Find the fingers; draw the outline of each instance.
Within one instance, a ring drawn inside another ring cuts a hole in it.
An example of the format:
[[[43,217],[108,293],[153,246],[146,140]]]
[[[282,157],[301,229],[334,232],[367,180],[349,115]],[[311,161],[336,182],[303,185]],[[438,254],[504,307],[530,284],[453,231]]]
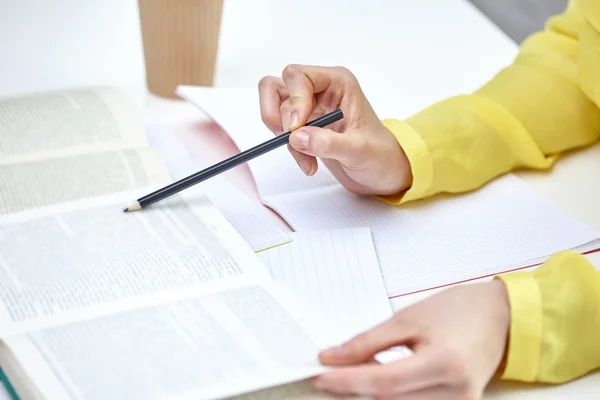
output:
[[[331,348],[324,351],[319,356],[322,363],[328,365],[343,365],[363,363],[371,359],[378,353],[389,348],[415,340],[411,329],[402,325],[397,318],[392,318],[379,325],[357,336],[348,342],[338,347]]]
[[[303,153],[295,149],[290,145],[288,145],[288,149],[295,160],[305,175],[310,176],[314,175],[317,171],[318,165],[316,158],[312,156]],[[285,132],[289,131],[290,127],[289,117],[290,103],[289,101],[285,101],[281,106],[281,121],[284,133]]]
[[[289,130],[290,104],[288,100],[289,94],[282,79],[270,76],[262,79],[259,83],[259,92],[261,116],[263,122],[271,131],[277,135]],[[297,151],[288,145],[288,149],[304,173],[309,176],[314,175],[317,171],[318,165],[315,158]]]
[[[296,65],[288,65],[283,71],[282,75],[283,81],[289,93],[289,98],[292,106],[289,113],[290,129],[293,130],[306,123],[314,108],[314,96],[319,93],[326,91],[336,81],[336,91],[340,91],[339,93],[340,101],[343,94],[344,88],[356,81],[354,77],[346,68]]]
[[[310,176],[314,175],[318,169],[318,164],[316,158],[307,155],[297,151],[288,145],[288,149],[302,171],[305,175]]]
[[[259,83],[259,93],[261,116],[262,120],[271,131],[276,134],[280,134],[284,132],[282,124],[282,118],[280,110],[281,104],[290,96],[282,79],[270,76],[261,79]]]
[[[315,157],[327,159],[334,159],[343,163],[355,164],[359,164],[361,159],[365,159],[369,155],[368,138],[360,134],[355,134],[350,131],[340,134],[329,129],[307,126],[292,132],[289,143],[292,148],[302,153]]]
[[[289,65],[283,70],[282,79],[274,77],[264,77],[259,83],[261,117],[266,126],[277,135],[290,130],[294,130],[307,123],[311,115],[318,114],[332,107],[338,107],[340,102],[347,90],[356,80],[350,72],[343,68],[293,65]],[[349,141],[328,135],[316,137],[311,148],[302,149],[303,140],[292,142],[288,148],[300,167],[306,175],[314,175],[318,168],[316,157],[326,157],[340,160],[356,156],[362,149],[362,141],[357,137]],[[315,95],[325,92],[323,99],[327,99],[327,104],[315,105]],[[334,90],[326,91],[335,82]]]
[[[437,364],[434,352],[425,350],[407,358],[383,365],[365,365],[339,368],[313,379],[314,385],[319,389],[338,394],[354,394],[364,396],[374,396],[383,398],[391,397],[436,387],[442,384],[444,377]]]

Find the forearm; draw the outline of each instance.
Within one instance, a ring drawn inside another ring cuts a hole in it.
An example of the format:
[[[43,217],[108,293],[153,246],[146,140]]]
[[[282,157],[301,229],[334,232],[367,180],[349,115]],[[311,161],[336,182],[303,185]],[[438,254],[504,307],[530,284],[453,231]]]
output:
[[[593,370],[600,368],[600,272],[583,256],[573,252],[563,252],[554,256],[534,272],[520,272],[498,276],[506,284],[511,310],[511,322],[506,364],[502,377],[505,379],[529,382],[562,383],[579,377]]]
[[[470,191],[505,173],[522,168],[549,169],[561,153],[596,142],[600,134],[600,110],[583,92],[578,83],[578,42],[575,32],[579,26],[576,11],[572,10],[550,21],[545,31],[532,36],[523,44],[515,61],[473,94],[453,97],[435,104],[404,120],[387,120],[382,122],[396,137],[409,159],[413,177],[413,186],[402,194],[381,198],[393,205],[445,192],[454,193]]]

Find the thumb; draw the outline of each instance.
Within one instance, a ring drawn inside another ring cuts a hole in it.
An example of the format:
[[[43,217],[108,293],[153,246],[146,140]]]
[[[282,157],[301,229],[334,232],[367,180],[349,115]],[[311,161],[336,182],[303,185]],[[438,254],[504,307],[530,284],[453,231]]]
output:
[[[369,362],[378,353],[395,346],[406,344],[414,340],[416,336],[414,330],[399,323],[394,317],[357,336],[341,346],[329,348],[322,352],[319,356],[321,362],[326,365],[342,365],[355,364]]]
[[[350,163],[365,156],[366,145],[366,141],[363,135],[349,131],[342,134],[328,129],[309,126],[305,126],[292,132],[290,136],[289,143],[291,147],[300,152],[311,156],[328,159],[334,159],[341,162]]]

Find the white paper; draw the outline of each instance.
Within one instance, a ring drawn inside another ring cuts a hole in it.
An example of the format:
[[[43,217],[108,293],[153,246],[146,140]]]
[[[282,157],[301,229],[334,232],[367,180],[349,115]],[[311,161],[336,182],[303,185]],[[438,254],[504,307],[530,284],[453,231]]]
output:
[[[279,226],[285,223],[274,220],[276,217],[260,205],[253,202],[242,192],[223,178],[216,178],[199,185],[206,195],[225,217],[248,243],[253,250],[259,252],[288,243],[292,240],[289,234]]]
[[[115,90],[101,87],[31,94],[14,98],[0,99],[0,129],[2,136],[0,143],[0,164],[7,164],[15,162],[22,162],[107,150],[146,146],[148,143],[134,108]]]
[[[518,265],[523,266],[530,265],[532,259],[548,256],[559,251],[573,248],[598,238],[597,233],[567,216],[554,206],[537,196],[519,180],[511,175],[495,181],[477,192],[440,201],[423,202],[400,208],[392,208],[375,199],[354,196],[338,187],[280,196],[268,199],[268,203],[285,217],[293,228],[299,230],[309,229],[346,228],[359,225],[370,226],[389,296],[395,296],[503,272]]]
[[[345,335],[344,341],[392,317],[392,309],[386,293],[369,228],[356,228],[354,229],[331,230],[291,233],[293,242],[261,253],[259,257],[268,268],[273,279],[284,284],[291,289],[312,308],[319,310],[329,322],[340,328]]]
[[[41,393],[56,393],[55,382],[47,378],[49,369],[57,376],[69,398],[90,400],[97,399],[216,399],[308,378],[328,370],[319,364],[317,356],[321,349],[331,344],[332,335],[290,296],[277,287],[269,284],[237,289],[194,298],[153,308],[148,308],[47,329],[6,341],[7,345],[17,358],[29,360],[22,367],[33,379]]]
[[[432,199],[396,207],[389,206],[371,197],[358,197],[347,192],[338,184],[323,183],[332,177],[324,168],[320,168],[323,178],[313,179],[303,177],[285,149],[280,149],[277,164],[269,164],[271,159],[263,156],[249,162],[264,203],[273,208],[297,231],[338,229],[367,226],[371,229],[388,294],[391,297],[502,272],[517,265],[529,265],[530,260],[537,259],[599,239],[599,234],[565,215],[562,211],[539,196],[513,175],[502,177],[475,192],[458,196]],[[258,96],[254,91],[245,90],[181,87],[179,93],[215,119],[241,149],[260,142],[267,136],[268,131],[260,119]],[[373,95],[372,103],[383,105],[375,109],[378,115],[394,116],[389,111],[398,102],[390,96],[379,98]],[[278,192],[270,183],[288,179]]]
[[[254,202],[222,176],[216,176],[195,186],[200,188],[226,218],[256,252],[277,246],[290,241],[288,233],[282,229],[283,221],[276,221],[277,217],[261,205]],[[209,166],[191,156],[180,142],[175,139],[165,128],[150,119],[147,127],[150,142],[159,149],[167,165],[173,181],[181,179]]]
[[[258,91],[239,89],[228,89],[208,90],[204,88],[187,86],[179,86],[176,93],[196,105],[208,115],[228,133],[239,149],[243,151],[273,138],[274,134],[268,130],[261,119],[258,98]],[[262,199],[273,195],[306,190],[318,187],[325,187],[337,184],[335,179],[322,163],[317,174],[311,177],[305,176],[287,150],[286,145],[271,151],[248,162]],[[231,112],[232,108],[236,110],[235,117]]]
[[[0,336],[45,326],[130,308],[167,301],[199,293],[208,292],[265,280],[268,275],[256,255],[233,228],[204,196],[194,190],[183,196],[175,196],[142,211],[124,214],[121,209],[135,197],[130,193],[57,206],[4,216],[0,221]]]
[[[160,183],[165,186],[170,180],[159,154],[152,148],[139,148],[100,152],[3,165],[0,165],[0,215],[19,211],[108,194],[123,192]]]

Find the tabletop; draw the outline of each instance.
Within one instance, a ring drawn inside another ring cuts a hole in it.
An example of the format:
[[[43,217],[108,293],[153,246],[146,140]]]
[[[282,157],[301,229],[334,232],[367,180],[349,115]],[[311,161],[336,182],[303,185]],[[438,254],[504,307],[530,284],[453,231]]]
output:
[[[430,103],[451,95],[472,91],[490,78],[513,59],[518,49],[516,45],[465,0],[373,0],[366,2],[303,0],[225,0],[215,83],[218,87],[255,87],[263,75],[279,75],[286,65],[292,63],[345,66],[354,72],[365,88],[384,87],[412,100],[410,109],[398,110],[398,117],[402,118]],[[136,0],[53,0],[21,0],[17,2],[0,2],[0,96],[88,85],[111,85],[122,89],[130,98],[205,162],[217,161],[237,151],[226,135],[198,110],[182,101],[160,99],[146,93],[144,67],[137,4]],[[518,173],[526,182],[564,209],[567,213],[600,231],[600,185],[593,185],[600,179],[600,145],[562,159],[551,173]],[[593,398],[592,389],[600,387],[600,372],[566,385],[547,387],[493,382],[485,399],[516,400],[536,399]],[[228,172],[227,177],[254,199],[258,201],[247,167]],[[431,292],[393,300],[396,309],[417,301]],[[592,254],[589,258],[600,267],[600,254]]]

